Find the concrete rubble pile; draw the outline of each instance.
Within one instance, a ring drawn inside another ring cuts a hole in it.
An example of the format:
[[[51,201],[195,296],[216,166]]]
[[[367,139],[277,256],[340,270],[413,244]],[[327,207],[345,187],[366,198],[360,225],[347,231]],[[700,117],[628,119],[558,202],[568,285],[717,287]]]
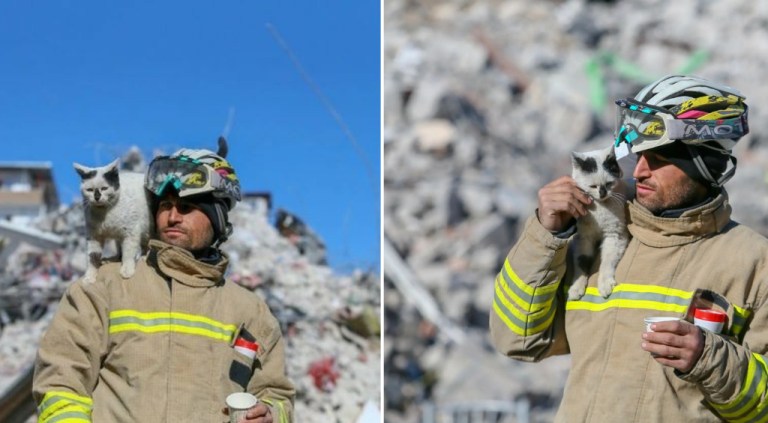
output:
[[[447,319],[465,328],[462,342],[449,339],[430,322],[422,321],[419,305],[396,290],[385,258],[385,421],[392,422],[421,422],[421,405],[494,400],[510,403],[526,398],[530,405],[529,421],[549,421],[559,401],[569,364],[567,357],[550,359],[535,365],[515,362],[500,356],[488,343],[487,322],[493,295],[493,281],[521,227],[536,207],[537,190],[545,183],[570,172],[570,152],[600,148],[612,142],[614,99],[631,96],[646,84],[668,73],[698,74],[735,86],[745,94],[750,107],[750,134],[737,145],[738,170],[727,186],[737,220],[768,236],[768,142],[768,87],[761,81],[767,67],[768,3],[745,0],[713,1],[706,0],[554,1],[387,0],[384,4],[384,234],[423,287],[432,294]]]
[[[245,204],[232,210],[232,223],[238,229],[224,245],[233,262],[231,279],[262,294],[281,323],[287,342],[287,356],[288,374],[296,385],[298,394],[296,404],[297,421],[318,422],[354,422],[367,402],[379,403],[381,354],[379,333],[380,287],[378,275],[359,271],[349,276],[336,275],[329,267],[313,264],[271,226],[265,214]]]
[[[288,374],[297,387],[296,411],[297,421],[322,423],[331,422],[355,422],[366,406],[380,408],[380,343],[379,330],[380,288],[378,275],[360,271],[347,275],[336,274],[329,267],[312,264],[269,223],[265,208],[242,202],[233,211],[231,217],[236,230],[223,247],[231,257],[230,279],[256,292],[265,299],[280,322],[286,339]],[[18,251],[9,262],[8,276],[0,290],[7,298],[15,288],[19,293],[14,300],[29,305],[0,313],[4,326],[0,333],[0,396],[33,361],[39,338],[45,329],[57,302],[68,285],[84,272],[86,263],[83,213],[80,205],[74,205],[58,213],[53,214],[38,224],[39,229],[60,234],[66,241],[66,248],[52,251]]]

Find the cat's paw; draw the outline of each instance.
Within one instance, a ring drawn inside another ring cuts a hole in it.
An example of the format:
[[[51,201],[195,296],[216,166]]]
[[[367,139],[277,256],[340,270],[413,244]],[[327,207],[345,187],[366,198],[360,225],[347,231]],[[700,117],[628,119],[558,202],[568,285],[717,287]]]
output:
[[[587,282],[586,277],[581,277],[568,289],[568,300],[577,300],[581,298],[585,293],[586,286]]]
[[[120,271],[121,276],[125,279],[132,277],[135,272],[135,263],[131,261],[127,262],[123,262],[121,266]]]
[[[613,289],[616,285],[616,280],[612,277],[604,277],[601,275],[598,279],[598,290],[602,297],[606,298],[611,295]]]

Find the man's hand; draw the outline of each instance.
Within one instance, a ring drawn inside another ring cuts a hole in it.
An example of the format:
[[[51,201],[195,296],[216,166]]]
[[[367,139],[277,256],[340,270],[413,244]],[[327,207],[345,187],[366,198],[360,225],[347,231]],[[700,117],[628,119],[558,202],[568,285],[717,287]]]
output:
[[[264,404],[260,403],[254,407],[249,410],[246,415],[246,419],[242,423],[272,423],[273,420],[270,409]]]
[[[665,321],[652,324],[653,332],[646,332],[642,334],[643,341],[641,345],[642,349],[651,353],[656,361],[663,365],[672,367],[683,373],[689,372],[695,365],[703,353],[704,341],[702,330],[698,327],[688,322],[682,321]]]
[[[538,212],[537,216],[542,226],[551,232],[561,232],[567,228],[571,220],[586,215],[587,211],[587,205],[592,204],[592,199],[578,187],[573,179],[568,176],[564,176],[542,187],[538,192]]]
[[[264,404],[260,403],[255,406],[247,411],[245,418],[240,420],[239,423],[273,423],[273,420],[270,409]],[[222,411],[225,415],[229,415],[228,409],[225,407]]]

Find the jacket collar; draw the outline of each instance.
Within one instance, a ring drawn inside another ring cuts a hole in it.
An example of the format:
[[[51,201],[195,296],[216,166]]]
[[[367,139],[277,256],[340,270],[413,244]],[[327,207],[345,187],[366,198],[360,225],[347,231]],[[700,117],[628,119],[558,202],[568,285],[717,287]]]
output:
[[[187,250],[153,239],[149,243],[149,253],[150,261],[161,274],[188,286],[197,287],[210,287],[224,283],[224,275],[229,262],[228,257],[222,251],[222,258],[215,264],[206,263],[198,260]]]
[[[723,231],[730,220],[731,209],[727,194],[724,190],[711,201],[700,206],[685,211],[677,218],[667,218],[655,216],[635,200],[629,204],[628,225],[629,232],[642,243],[652,247],[669,247],[687,244]]]

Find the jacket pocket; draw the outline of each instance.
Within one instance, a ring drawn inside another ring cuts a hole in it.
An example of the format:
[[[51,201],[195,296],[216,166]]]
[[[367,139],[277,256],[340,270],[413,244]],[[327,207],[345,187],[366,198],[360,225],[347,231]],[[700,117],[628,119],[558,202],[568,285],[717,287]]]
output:
[[[211,383],[214,388],[213,391],[217,392],[217,399],[223,403],[225,397],[230,394],[236,392],[245,392],[249,382],[252,377],[255,365],[258,365],[257,360],[252,359],[237,351],[231,346],[223,344],[219,344],[213,351],[213,356],[210,363]]]
[[[725,297],[711,290],[698,288],[695,292],[687,309],[685,317],[686,321],[693,323],[695,309],[699,308],[716,310],[725,313],[727,317],[720,334],[729,338],[739,343],[742,341],[745,327],[751,315],[750,311],[734,304]]]
[[[234,349],[231,349],[231,358],[228,369],[228,377],[229,381],[241,387],[244,392],[252,376],[257,359],[251,358],[241,353]]]

